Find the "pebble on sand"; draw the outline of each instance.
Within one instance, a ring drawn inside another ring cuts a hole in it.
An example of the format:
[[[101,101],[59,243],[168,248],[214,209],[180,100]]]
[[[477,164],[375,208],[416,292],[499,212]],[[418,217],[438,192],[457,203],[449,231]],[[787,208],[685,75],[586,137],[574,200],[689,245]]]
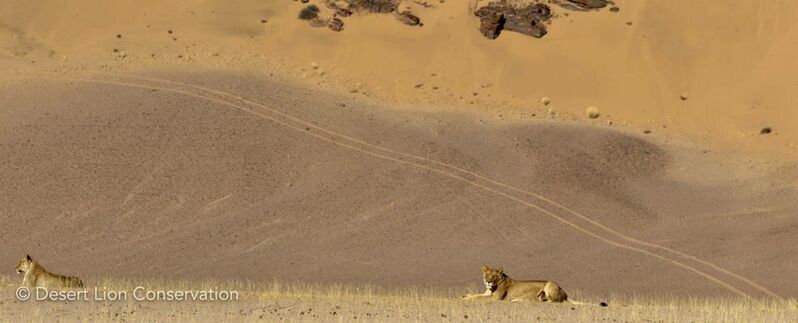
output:
[[[543,97],[538,101],[542,104],[544,105],[548,105],[552,102],[551,101],[549,97]]]
[[[680,99],[683,101],[686,101],[689,97],[688,93],[685,92],[680,95]]]
[[[599,117],[600,115],[598,108],[594,106],[589,106],[586,110],[586,114],[588,118],[593,119],[595,119]]]

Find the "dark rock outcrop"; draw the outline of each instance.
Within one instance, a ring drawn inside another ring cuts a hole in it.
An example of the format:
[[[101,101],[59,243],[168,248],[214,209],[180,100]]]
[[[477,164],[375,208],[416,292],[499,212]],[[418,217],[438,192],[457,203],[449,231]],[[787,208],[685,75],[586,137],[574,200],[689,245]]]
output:
[[[392,12],[396,10],[400,2],[399,0],[346,0],[344,1],[350,4],[350,9],[358,11],[364,10],[369,12],[376,13],[388,13]]]
[[[474,14],[481,20],[480,31],[486,38],[492,39],[496,39],[503,30],[513,31],[534,37],[539,38],[543,37],[547,32],[544,23],[552,18],[550,9],[546,4],[540,3],[534,3],[520,7],[516,7],[503,2],[494,2],[477,10]]]
[[[333,0],[325,0],[324,3],[328,9],[330,9],[336,16],[345,17],[351,16],[353,12],[348,8],[346,8],[339,6],[337,2]]]
[[[298,18],[304,20],[312,20],[318,17],[320,9],[315,5],[308,5],[299,12]]]

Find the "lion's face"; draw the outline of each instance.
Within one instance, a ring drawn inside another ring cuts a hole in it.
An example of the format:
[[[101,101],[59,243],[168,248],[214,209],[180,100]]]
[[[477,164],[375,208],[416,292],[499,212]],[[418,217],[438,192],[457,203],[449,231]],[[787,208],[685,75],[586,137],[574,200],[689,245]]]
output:
[[[503,267],[499,267],[494,269],[489,268],[486,264],[482,268],[483,275],[483,279],[486,289],[490,291],[490,292],[494,292],[498,287],[501,281],[505,279],[506,275],[503,270]]]
[[[19,260],[16,267],[16,272],[19,273],[25,273],[29,268],[33,260],[32,259],[29,255],[26,255]]]

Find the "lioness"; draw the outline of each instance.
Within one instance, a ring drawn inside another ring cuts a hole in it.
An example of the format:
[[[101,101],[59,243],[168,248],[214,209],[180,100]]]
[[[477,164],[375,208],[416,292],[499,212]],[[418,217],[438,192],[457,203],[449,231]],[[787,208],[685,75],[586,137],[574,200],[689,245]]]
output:
[[[23,286],[31,288],[35,287],[56,288],[83,287],[83,283],[78,277],[72,276],[64,276],[51,273],[47,271],[37,262],[28,255],[26,255],[19,260],[16,269],[17,273],[21,273],[24,274],[22,285]]]
[[[568,296],[558,284],[552,281],[536,280],[515,280],[509,277],[504,271],[503,266],[495,269],[491,269],[486,265],[482,265],[483,279],[486,289],[483,294],[469,294],[460,298],[464,300],[509,300],[513,302],[529,301],[536,302],[568,302],[574,304],[586,304],[584,303],[568,300]],[[599,306],[608,306],[603,301]]]

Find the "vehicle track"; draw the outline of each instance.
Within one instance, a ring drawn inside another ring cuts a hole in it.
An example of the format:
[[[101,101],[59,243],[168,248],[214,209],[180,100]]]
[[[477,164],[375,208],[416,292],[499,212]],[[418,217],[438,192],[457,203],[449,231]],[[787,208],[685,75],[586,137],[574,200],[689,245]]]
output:
[[[770,296],[781,299],[778,295],[750,280],[711,263],[669,248],[646,242],[623,234],[563,205],[536,193],[518,188],[453,165],[430,159],[397,151],[373,144],[332,131],[257,102],[226,92],[171,80],[116,73],[101,72],[97,74],[149,82],[173,85],[169,87],[162,85],[151,85],[121,81],[92,78],[78,78],[55,75],[51,73],[36,75],[15,75],[22,78],[30,77],[66,81],[82,82],[139,88],[160,90],[198,98],[224,105],[271,121],[335,145],[350,149],[378,158],[432,171],[520,203],[540,212],[585,234],[615,247],[644,254],[665,261],[701,276],[741,296],[750,297],[750,295],[715,276],[692,266],[663,255],[641,248],[643,246],[659,250],[704,265],[734,278]],[[492,185],[531,197],[560,209],[610,235],[637,246],[619,242],[603,236],[534,203],[501,191],[487,185]],[[271,116],[253,108],[258,108],[277,116]],[[185,88],[201,91],[208,94],[198,94]],[[234,100],[239,102],[230,102],[226,100]]]

